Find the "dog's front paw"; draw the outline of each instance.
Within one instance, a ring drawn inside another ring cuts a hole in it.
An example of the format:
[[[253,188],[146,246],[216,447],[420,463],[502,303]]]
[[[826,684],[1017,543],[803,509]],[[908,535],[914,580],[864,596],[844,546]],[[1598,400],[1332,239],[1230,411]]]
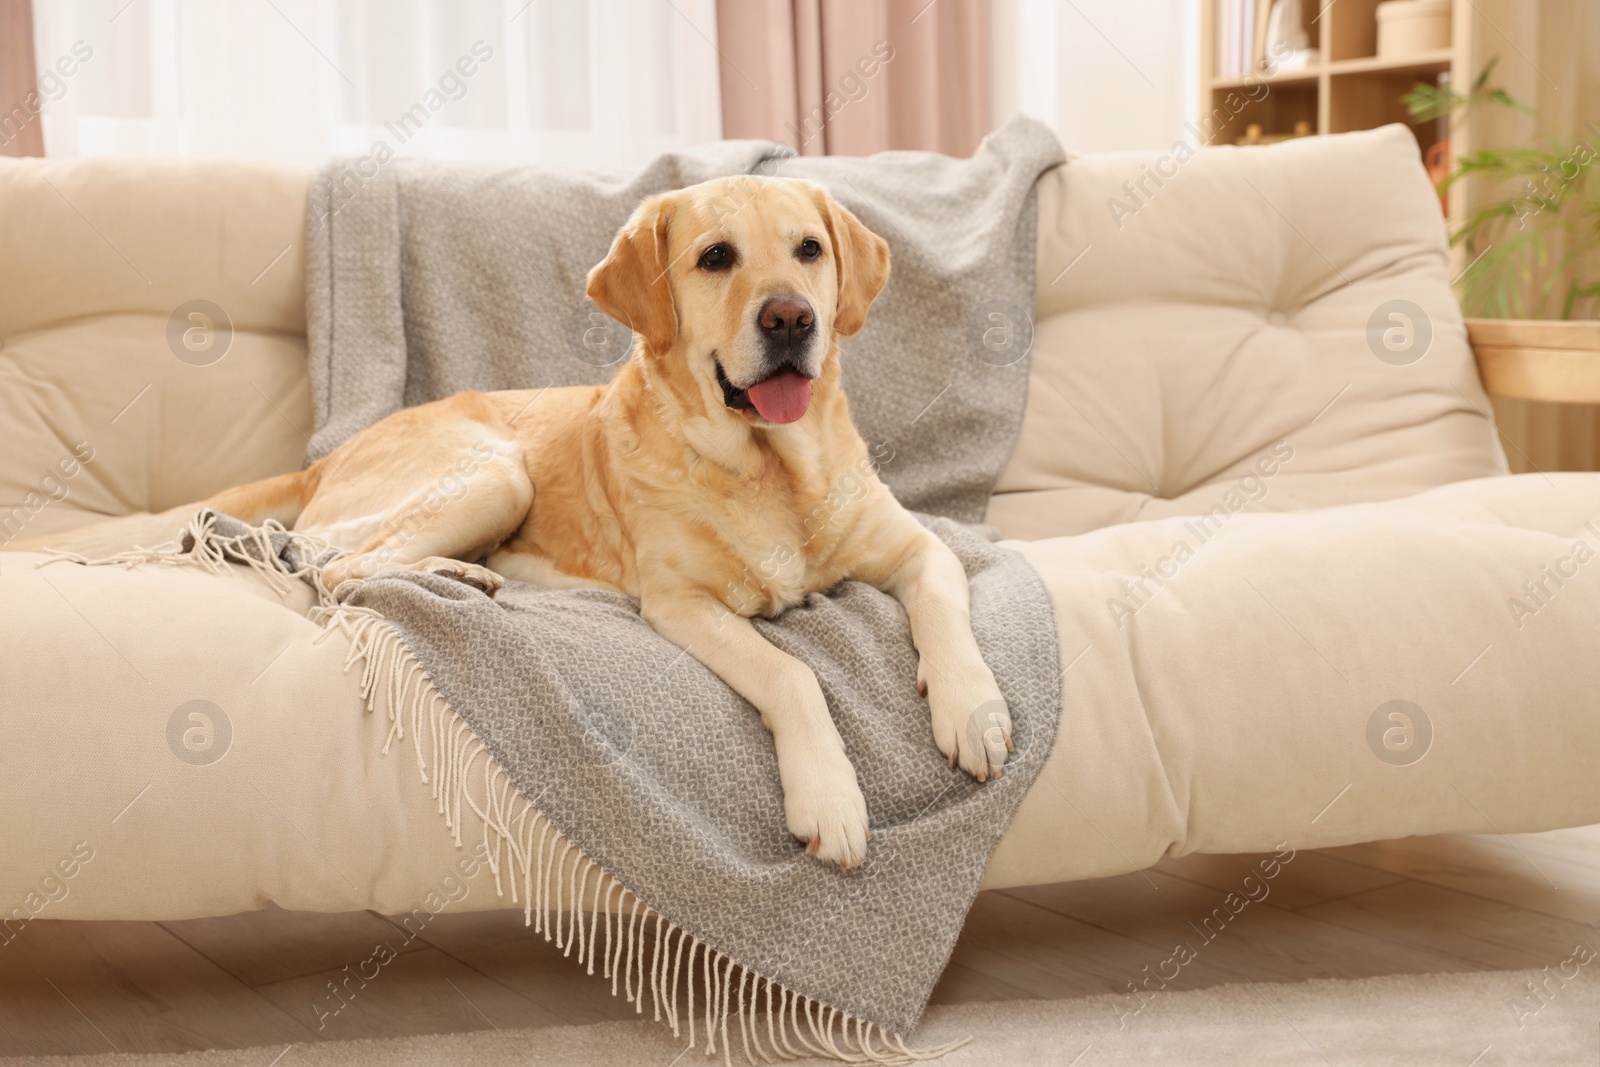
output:
[[[492,598],[504,587],[504,577],[481,565],[443,557],[433,556],[420,561],[418,568],[427,572],[456,580],[477,588]]]
[[[835,863],[844,868],[859,866],[864,860],[869,836],[867,807],[850,762],[841,752],[837,758],[818,762],[784,783],[786,826],[796,838],[807,843],[807,851],[824,861]]]
[[[964,670],[959,678],[948,677],[930,669],[925,658],[919,665],[919,688],[929,700],[935,742],[952,767],[959,766],[981,782],[1001,775],[1008,755],[1014,748],[1011,734],[1012,726],[1006,703],[986,666]]]

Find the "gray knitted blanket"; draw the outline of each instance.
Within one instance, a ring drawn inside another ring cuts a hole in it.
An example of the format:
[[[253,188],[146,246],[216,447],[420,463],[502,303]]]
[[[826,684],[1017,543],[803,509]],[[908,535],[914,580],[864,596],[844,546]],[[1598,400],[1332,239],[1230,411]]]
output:
[[[1049,754],[1060,717],[1061,669],[1053,614],[1042,581],[1022,557],[947,519],[925,519],[968,571],[974,634],[1010,709],[1015,749],[1002,776],[982,785],[946,764],[933,740],[904,611],[894,599],[863,583],[847,582],[757,626],[774,645],[812,666],[865,794],[872,832],[864,864],[847,872],[813,859],[785,828],[774,743],[754,710],[714,674],[650,627],[627,596],[598,590],[550,590],[510,581],[493,600],[472,586],[429,573],[393,572],[339,587],[340,604],[321,591],[320,569],[339,554],[319,540],[270,522],[258,529],[207,509],[196,514],[179,544],[80,563],[188,562],[219,573],[227,563],[245,563],[280,589],[301,578],[322,594],[321,616],[349,633],[369,707],[391,719],[390,742],[410,736],[422,772],[460,844],[464,807],[476,811],[494,837],[493,862],[535,925],[595,974],[601,915],[606,916],[600,975],[671,1026],[728,1053],[735,1027],[747,1056],[861,1055],[889,1064],[922,1057],[897,1039],[913,1029],[952,951],[993,849]]]
[[[929,522],[968,568],[975,635],[1010,707],[1016,748],[1001,778],[982,784],[947,766],[932,737],[927,704],[916,692],[916,653],[899,603],[868,585],[849,582],[757,627],[774,645],[807,663],[817,675],[865,795],[873,835],[863,867],[846,872],[812,859],[786,829],[774,745],[755,711],[708,669],[651,629],[628,597],[601,591],[552,591],[512,582],[492,601],[474,588],[437,576],[405,572],[366,580],[345,604],[375,610],[399,631],[446,701],[464,719],[525,797],[605,872],[668,920],[748,971],[820,1004],[903,1035],[915,1025],[954,945],[996,843],[1051,750],[1060,713],[1059,652],[1053,617],[1041,579],[1021,557],[947,520]]]
[[[311,183],[307,241],[307,306],[309,362],[316,421],[308,462],[395,410],[472,389],[490,390],[604,383],[627,355],[629,335],[584,298],[584,281],[632,210],[647,196],[735,173],[805,178],[823,185],[892,247],[892,276],[859,334],[842,341],[843,382],[858,429],[877,455],[891,455],[879,475],[907,508],[981,523],[993,483],[1016,442],[1026,399],[1034,276],[1037,176],[1064,159],[1058,140],[1042,123],[1019,116],[988,137],[971,160],[918,152],[893,152],[867,158],[795,157],[780,145],[740,140],[664,156],[627,180],[535,167],[487,167],[398,159],[372,172],[339,160],[320,170]]]
[[[759,626],[768,638],[815,670],[863,787],[874,832],[863,867],[846,873],[813,860],[785,829],[773,743],[752,709],[700,663],[650,629],[628,597],[597,591],[551,591],[510,582],[496,599],[440,576],[392,572],[345,589],[344,620],[377,621],[404,646],[404,656],[357,628],[373,706],[432,739],[442,812],[459,811],[468,773],[490,773],[476,807],[499,832],[529,907],[580,903],[593,913],[554,934],[593,962],[600,915],[606,914],[602,974],[622,970],[624,991],[679,1024],[679,961],[688,942],[688,998],[701,988],[700,1011],[726,1051],[729,1026],[755,1025],[757,1009],[803,1043],[773,1052],[884,1055],[870,1028],[901,1036],[912,1030],[952,949],[993,847],[1050,751],[1060,710],[1060,667],[1054,618],[1043,583],[1020,556],[947,519],[927,519],[969,571],[974,633],[1009,705],[1016,748],[1003,776],[982,786],[944,764],[916,687],[916,657],[902,607],[877,589],[849,582]],[[311,367],[318,423],[312,457],[394,410],[458,391],[603,382],[627,352],[627,335],[581,298],[584,277],[640,197],[728,173],[754,171],[819,180],[891,244],[895,271],[862,332],[844,343],[845,383],[860,430],[886,460],[879,474],[908,506],[976,522],[1019,429],[1027,387],[1037,174],[1062,158],[1052,134],[1020,118],[992,136],[972,160],[896,152],[868,160],[783,158],[776,146],[742,141],[661,159],[628,182],[525,168],[460,167],[399,160],[352,189],[347,167],[327,167],[312,184],[308,260]],[[189,551],[241,557],[304,577],[304,551],[290,534],[251,535],[213,516]],[[610,962],[611,904],[624,909],[628,965]],[[547,854],[539,826],[554,827],[573,853]],[[585,896],[591,866],[603,874],[605,901]],[[474,743],[494,762],[471,766]]]

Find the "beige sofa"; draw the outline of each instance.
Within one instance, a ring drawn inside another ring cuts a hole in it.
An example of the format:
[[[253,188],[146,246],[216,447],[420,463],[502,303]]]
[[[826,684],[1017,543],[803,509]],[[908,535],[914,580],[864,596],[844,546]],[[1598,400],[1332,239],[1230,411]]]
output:
[[[1594,475],[1510,476],[1448,278],[1444,229],[1409,132],[1395,128],[1265,148],[1079,158],[1041,180],[1033,376],[1021,439],[996,488],[988,516],[1039,569],[1054,597],[1065,676],[1063,718],[1055,753],[991,859],[988,886],[1109,875],[1173,854],[1313,847],[1421,833],[1532,830],[1600,821],[1597,628],[1600,617],[1600,501]],[[344,639],[307,621],[308,592],[281,596],[246,571],[219,578],[184,567],[92,568],[0,554],[0,912],[79,918],[182,918],[260,907],[407,910],[450,878],[460,855],[405,744],[384,751],[388,723],[364,712]],[[305,172],[253,163],[0,160],[0,541],[46,535],[128,511],[165,509],[298,464],[311,426],[302,301]],[[1525,396],[1586,375],[1586,354],[1542,355],[1500,328],[1495,374]],[[452,907],[506,906],[482,880]],[[196,299],[222,308],[227,324],[187,318]]]

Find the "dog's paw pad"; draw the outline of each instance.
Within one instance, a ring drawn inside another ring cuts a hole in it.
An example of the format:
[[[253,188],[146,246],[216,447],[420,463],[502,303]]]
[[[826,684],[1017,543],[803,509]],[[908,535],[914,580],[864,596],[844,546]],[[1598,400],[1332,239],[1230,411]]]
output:
[[[806,852],[824,862],[833,863],[843,868],[859,866],[865,859],[869,834],[865,801],[852,776],[847,788],[805,790],[785,797],[786,823],[791,834],[806,845]]]
[[[1014,751],[1011,722],[1006,704],[997,689],[965,697],[947,698],[935,687],[932,705],[934,738],[940,752],[946,756],[952,768],[959,766],[979,782],[1001,777],[1009,754]]]

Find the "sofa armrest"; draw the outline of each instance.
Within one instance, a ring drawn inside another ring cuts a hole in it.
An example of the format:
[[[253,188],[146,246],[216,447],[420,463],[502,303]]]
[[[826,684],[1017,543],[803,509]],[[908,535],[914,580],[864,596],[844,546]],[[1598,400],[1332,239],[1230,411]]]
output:
[[[1466,324],[1485,388],[1488,394],[1522,399],[1600,404],[1600,321],[1466,319]]]

